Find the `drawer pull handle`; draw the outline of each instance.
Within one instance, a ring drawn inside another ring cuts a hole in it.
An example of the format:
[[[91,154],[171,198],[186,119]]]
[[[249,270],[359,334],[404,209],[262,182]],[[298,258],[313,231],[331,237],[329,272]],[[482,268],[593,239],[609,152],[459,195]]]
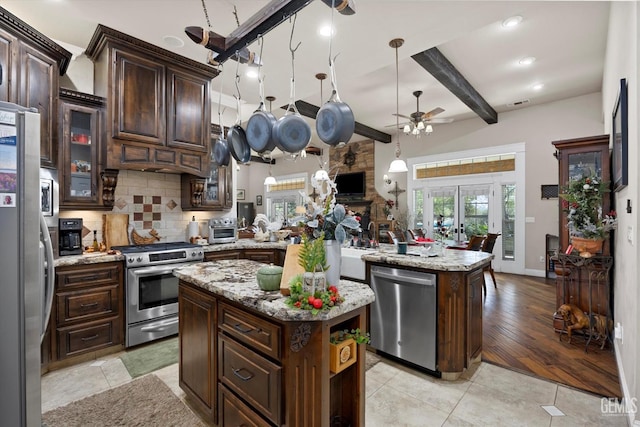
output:
[[[81,340],[84,341],[88,341],[93,340],[99,337],[99,335],[97,334],[94,335],[89,337],[82,337]]]
[[[242,333],[249,333],[254,330],[252,328],[248,328],[246,329],[242,327],[239,323],[236,323],[234,326],[234,328],[238,331]]]
[[[244,381],[246,381],[250,380],[254,375],[252,374],[247,375],[249,376],[244,376],[240,374],[240,372],[243,368],[238,369],[234,369],[232,368],[234,375],[235,375],[239,378]]]
[[[95,307],[99,304],[96,302],[93,303],[81,304],[81,308],[88,308]]]
[[[100,276],[96,275],[91,275],[93,276],[87,276],[82,278],[83,281],[94,281],[100,279]]]

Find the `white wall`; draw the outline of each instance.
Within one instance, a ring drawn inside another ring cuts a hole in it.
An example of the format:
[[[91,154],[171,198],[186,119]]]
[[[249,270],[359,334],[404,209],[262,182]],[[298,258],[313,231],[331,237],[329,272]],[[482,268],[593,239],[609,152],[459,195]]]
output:
[[[622,389],[624,397],[628,399],[639,397],[640,387],[640,371],[638,361],[640,353],[640,333],[638,309],[640,305],[640,294],[638,287],[640,253],[638,249],[638,205],[639,177],[637,167],[640,161],[640,153],[638,149],[638,107],[640,71],[638,65],[640,45],[638,43],[638,20],[640,13],[637,2],[611,2],[611,8],[603,84],[603,93],[602,102],[606,113],[604,131],[608,134],[611,130],[611,114],[617,97],[620,78],[626,78],[628,83],[629,115],[629,149],[628,153],[629,175],[629,186],[614,194],[614,201],[619,219],[618,230],[615,234],[614,299],[614,319],[623,326],[623,340],[615,340],[616,354]],[[629,416],[630,422],[635,419],[635,425],[640,425],[640,417],[636,414]],[[626,213],[627,199],[632,203],[632,213]],[[626,239],[629,232],[633,243]]]
[[[418,139],[410,136],[401,135],[401,157],[408,158],[524,142],[526,146],[525,183],[526,204],[524,216],[535,218],[535,223],[526,223],[525,236],[526,244],[525,269],[544,271],[544,264],[539,263],[539,257],[544,254],[545,247],[544,234],[558,234],[558,199],[542,200],[540,196],[540,186],[558,184],[558,168],[556,160],[553,156],[554,148],[551,141],[603,134],[602,96],[599,92],[556,102],[532,106],[509,112],[499,114],[497,124],[489,125],[479,118],[435,126],[432,135]],[[394,156],[395,138],[393,144],[376,143],[376,187],[381,194],[385,194],[382,178]],[[395,174],[392,179],[404,183],[401,187],[406,189],[407,174]],[[400,203],[406,207],[407,194],[403,193],[400,197]]]

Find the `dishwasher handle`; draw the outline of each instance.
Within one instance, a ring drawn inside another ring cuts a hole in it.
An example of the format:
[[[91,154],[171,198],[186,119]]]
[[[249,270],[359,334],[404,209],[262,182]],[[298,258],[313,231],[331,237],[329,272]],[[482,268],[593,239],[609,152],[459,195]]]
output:
[[[378,270],[371,272],[372,276],[380,277],[391,280],[395,282],[409,283],[424,286],[435,286],[435,280],[430,280],[421,279],[411,276],[407,276],[400,274],[393,274],[385,272]]]

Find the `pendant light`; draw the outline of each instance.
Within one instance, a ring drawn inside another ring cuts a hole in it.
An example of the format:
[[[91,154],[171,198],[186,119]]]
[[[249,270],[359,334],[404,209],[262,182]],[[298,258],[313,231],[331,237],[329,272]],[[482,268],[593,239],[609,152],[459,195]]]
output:
[[[266,186],[269,185],[273,185],[277,184],[277,182],[275,178],[273,177],[272,173],[272,169],[271,164],[272,166],[272,160],[269,160],[269,176],[267,176],[264,182],[265,187]]]
[[[401,151],[400,150],[399,114],[399,82],[398,59],[398,48],[404,44],[404,40],[400,38],[390,40],[389,46],[396,49],[396,122],[397,120],[396,129],[396,147],[395,154],[396,158],[391,163],[388,172],[392,173],[409,172],[405,161],[400,158]]]

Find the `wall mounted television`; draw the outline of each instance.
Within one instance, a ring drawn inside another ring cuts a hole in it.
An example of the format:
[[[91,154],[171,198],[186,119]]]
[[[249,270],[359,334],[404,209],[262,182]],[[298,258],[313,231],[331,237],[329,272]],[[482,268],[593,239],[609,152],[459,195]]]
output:
[[[362,199],[365,197],[366,181],[365,171],[359,172],[339,174],[335,177],[335,181],[337,189],[337,193],[338,198]]]

